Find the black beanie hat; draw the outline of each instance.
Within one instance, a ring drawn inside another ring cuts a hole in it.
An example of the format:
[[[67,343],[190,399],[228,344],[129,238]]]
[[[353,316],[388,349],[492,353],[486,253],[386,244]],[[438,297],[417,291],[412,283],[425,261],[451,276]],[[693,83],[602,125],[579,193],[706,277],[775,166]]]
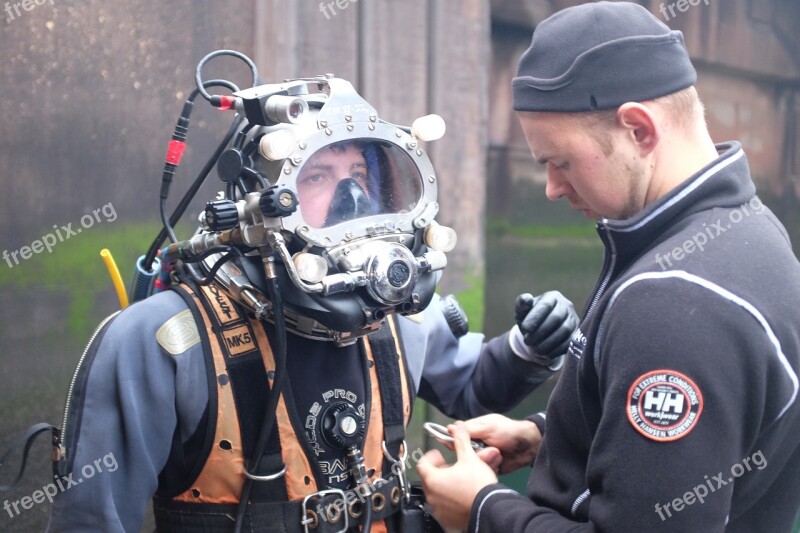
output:
[[[680,31],[673,31],[640,5],[628,2],[612,2],[602,1],[579,5],[559,11],[540,23],[534,31],[531,45],[520,59],[516,76],[512,82],[514,111],[583,112],[615,108],[626,102],[641,102],[674,93],[695,84],[696,76]]]

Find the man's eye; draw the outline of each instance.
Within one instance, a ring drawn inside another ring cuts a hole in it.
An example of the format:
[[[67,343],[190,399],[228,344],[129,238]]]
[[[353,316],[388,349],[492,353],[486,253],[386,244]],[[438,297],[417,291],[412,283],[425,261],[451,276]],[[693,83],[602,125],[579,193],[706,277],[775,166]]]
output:
[[[352,172],[350,177],[353,179],[362,183],[366,183],[367,176],[366,172],[361,172],[355,171],[357,172]]]
[[[312,185],[317,184],[323,181],[324,177],[321,173],[316,173],[314,174],[310,174],[305,176],[301,180],[304,184],[308,184]]]

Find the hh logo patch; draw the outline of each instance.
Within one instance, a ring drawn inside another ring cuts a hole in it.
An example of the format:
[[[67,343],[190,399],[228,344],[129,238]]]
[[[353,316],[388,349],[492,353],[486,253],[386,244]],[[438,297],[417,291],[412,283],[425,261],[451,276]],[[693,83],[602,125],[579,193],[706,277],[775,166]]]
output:
[[[664,442],[677,440],[689,434],[697,424],[703,409],[703,398],[700,390],[694,382],[686,376],[673,370],[656,370],[643,375],[636,379],[629,390],[627,398],[627,417],[635,429],[647,438]]]

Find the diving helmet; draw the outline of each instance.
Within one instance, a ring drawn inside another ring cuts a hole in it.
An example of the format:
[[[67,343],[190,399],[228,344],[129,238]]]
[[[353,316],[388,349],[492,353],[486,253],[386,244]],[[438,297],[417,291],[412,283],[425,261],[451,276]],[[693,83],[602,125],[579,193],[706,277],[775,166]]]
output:
[[[201,229],[188,241],[171,244],[161,254],[168,259],[195,257],[221,246],[232,246],[241,251],[241,261],[214,266],[221,254],[210,254],[202,262],[229,294],[268,320],[270,306],[263,287],[264,276],[278,278],[288,329],[299,335],[346,344],[378,328],[388,313],[413,314],[422,311],[432,299],[438,277],[448,261],[445,254],[455,247],[456,235],[453,229],[437,224],[437,177],[421,142],[439,139],[444,133],[444,121],[435,115],[418,118],[410,128],[382,121],[373,107],[345,80],[327,75],[259,86],[233,93],[228,104],[246,119],[233,146],[222,152],[216,167],[226,189],[217,200],[208,203],[200,218]]]

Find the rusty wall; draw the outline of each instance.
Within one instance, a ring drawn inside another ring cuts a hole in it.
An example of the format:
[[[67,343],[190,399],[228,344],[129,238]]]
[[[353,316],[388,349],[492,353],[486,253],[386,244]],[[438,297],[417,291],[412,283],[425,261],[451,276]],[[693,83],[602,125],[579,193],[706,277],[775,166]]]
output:
[[[67,222],[111,201],[123,218],[157,217],[158,186],[166,144],[183,101],[194,85],[194,66],[203,55],[218,48],[231,48],[253,53],[253,1],[238,1],[238,10],[211,1],[135,2],[112,3],[90,0],[72,2],[49,1],[17,15],[12,5],[13,19],[2,20],[0,74],[4,96],[0,101],[0,182],[5,190],[0,218],[0,235],[6,248],[16,248],[36,237],[43,228]],[[191,132],[185,179],[196,170],[228,120],[199,109]],[[222,73],[243,84],[248,80],[246,68],[225,64]]]

